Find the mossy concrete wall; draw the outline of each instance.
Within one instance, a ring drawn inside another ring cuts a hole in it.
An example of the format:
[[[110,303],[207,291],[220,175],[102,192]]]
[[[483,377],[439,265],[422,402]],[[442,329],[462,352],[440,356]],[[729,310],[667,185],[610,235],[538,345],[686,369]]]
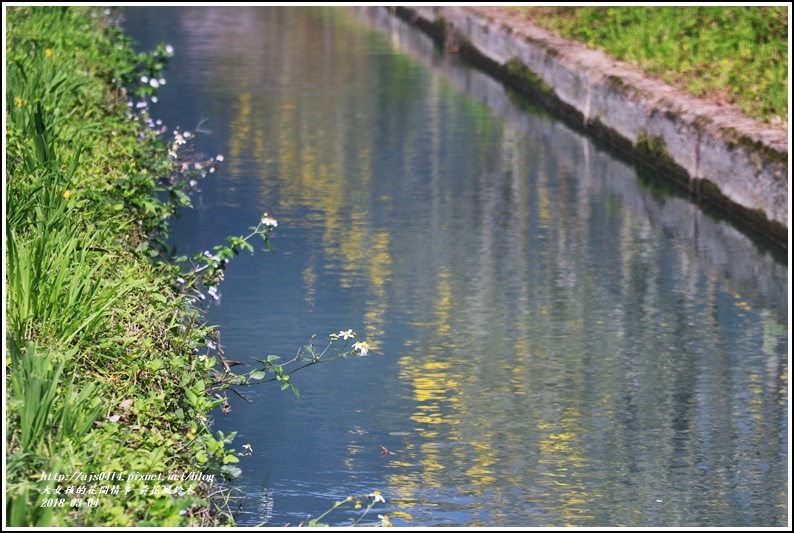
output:
[[[651,79],[629,65],[614,60],[602,53],[563,39],[528,22],[519,24],[495,8],[446,6],[395,8],[397,14],[424,29],[451,51],[463,54],[493,72],[508,79],[616,146],[690,188],[695,195],[720,206],[785,245],[788,240],[788,134],[748,118],[733,108],[694,98],[659,81]]]

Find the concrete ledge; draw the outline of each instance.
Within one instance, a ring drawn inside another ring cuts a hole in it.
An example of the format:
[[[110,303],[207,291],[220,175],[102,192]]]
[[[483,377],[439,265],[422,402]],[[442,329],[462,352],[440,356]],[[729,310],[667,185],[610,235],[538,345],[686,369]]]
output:
[[[788,239],[788,134],[748,118],[733,108],[694,98],[659,81],[650,79],[631,66],[614,60],[602,53],[563,39],[528,22],[519,24],[494,7],[423,7],[395,8],[397,15],[421,27],[449,50],[456,51],[534,95],[595,134],[606,139],[622,150],[688,187],[698,197],[718,205],[786,246]]]

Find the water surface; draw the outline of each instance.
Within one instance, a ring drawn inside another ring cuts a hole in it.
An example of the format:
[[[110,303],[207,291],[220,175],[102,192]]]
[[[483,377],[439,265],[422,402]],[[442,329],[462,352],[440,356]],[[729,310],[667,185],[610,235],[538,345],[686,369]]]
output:
[[[220,170],[203,181],[193,209],[172,224],[172,242],[187,255],[207,250],[230,234],[241,235],[265,212],[278,219],[273,253],[244,254],[231,263],[208,322],[221,325],[221,343],[228,357],[250,363],[271,353],[289,358],[311,338],[351,328],[374,348],[370,356],[312,367],[292,376],[301,398],[269,385],[247,390],[251,404],[231,395],[232,414],[215,416],[214,429],[240,431],[234,447],[251,443],[254,454],[241,460],[243,475],[232,484],[246,495],[238,523],[280,526],[319,516],[338,500],[379,490],[385,498],[362,522],[372,523],[385,513],[396,526],[786,526],[788,514],[788,267],[785,252],[713,210],[700,208],[668,183],[443,50],[381,8],[203,7],[127,7],[125,28],[147,50],[164,40],[177,50],[152,114],[168,124],[198,131],[197,150],[226,156]],[[342,526],[361,511],[336,511],[324,521]]]

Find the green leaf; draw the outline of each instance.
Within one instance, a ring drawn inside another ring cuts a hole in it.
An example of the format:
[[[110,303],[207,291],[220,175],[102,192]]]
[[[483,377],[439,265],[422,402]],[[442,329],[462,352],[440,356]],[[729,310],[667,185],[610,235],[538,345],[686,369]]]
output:
[[[266,374],[264,371],[260,370],[255,370],[249,373],[249,379],[256,380],[262,379],[264,378]]]
[[[154,299],[158,301],[158,302],[165,303],[168,301],[166,296],[162,294],[158,293],[152,293],[150,296]]]
[[[226,444],[231,444],[233,440],[237,435],[237,431],[227,432],[229,433],[224,433],[221,431],[217,431],[218,440]]]
[[[223,450],[223,443],[211,438],[207,440],[207,449],[210,454],[214,455]]]
[[[198,398],[195,393],[194,393],[190,390],[186,388],[184,389],[183,389],[190,405],[195,408],[198,406]]]

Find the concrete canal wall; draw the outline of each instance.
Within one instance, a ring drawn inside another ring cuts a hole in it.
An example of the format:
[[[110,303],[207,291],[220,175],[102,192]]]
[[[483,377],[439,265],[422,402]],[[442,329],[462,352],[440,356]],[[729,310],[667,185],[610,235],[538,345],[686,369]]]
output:
[[[732,213],[785,246],[788,241],[789,210],[788,187],[788,133],[768,127],[743,115],[735,109],[692,97],[659,81],[648,78],[630,65],[613,60],[602,53],[563,39],[528,22],[519,25],[495,8],[466,6],[415,6],[394,8],[397,15],[422,28],[450,50],[461,54],[528,91],[589,131],[689,188],[695,198],[704,199]]]
[[[785,251],[770,241],[762,250],[753,231],[741,227],[714,208],[694,205],[686,193],[657,195],[654,183],[665,181],[641,179],[640,174],[653,174],[650,170],[641,169],[580,129],[543,113],[529,112],[511,96],[503,83],[486,73],[468,67],[452,55],[438,58],[433,40],[425,34],[413,31],[411,25],[396,19],[382,7],[369,6],[352,8],[373,27],[388,35],[393,45],[438,74],[455,89],[484,104],[512,129],[529,137],[529,143],[541,153],[554,154],[555,166],[567,169],[566,174],[575,176],[583,210],[588,209],[587,196],[593,191],[618,197],[634,224],[656,228],[677,238],[675,252],[681,265],[700,265],[724,282],[734,294],[740,294],[752,305],[770,309],[777,322],[788,323],[788,266],[785,260]],[[691,268],[693,282],[700,268]]]

